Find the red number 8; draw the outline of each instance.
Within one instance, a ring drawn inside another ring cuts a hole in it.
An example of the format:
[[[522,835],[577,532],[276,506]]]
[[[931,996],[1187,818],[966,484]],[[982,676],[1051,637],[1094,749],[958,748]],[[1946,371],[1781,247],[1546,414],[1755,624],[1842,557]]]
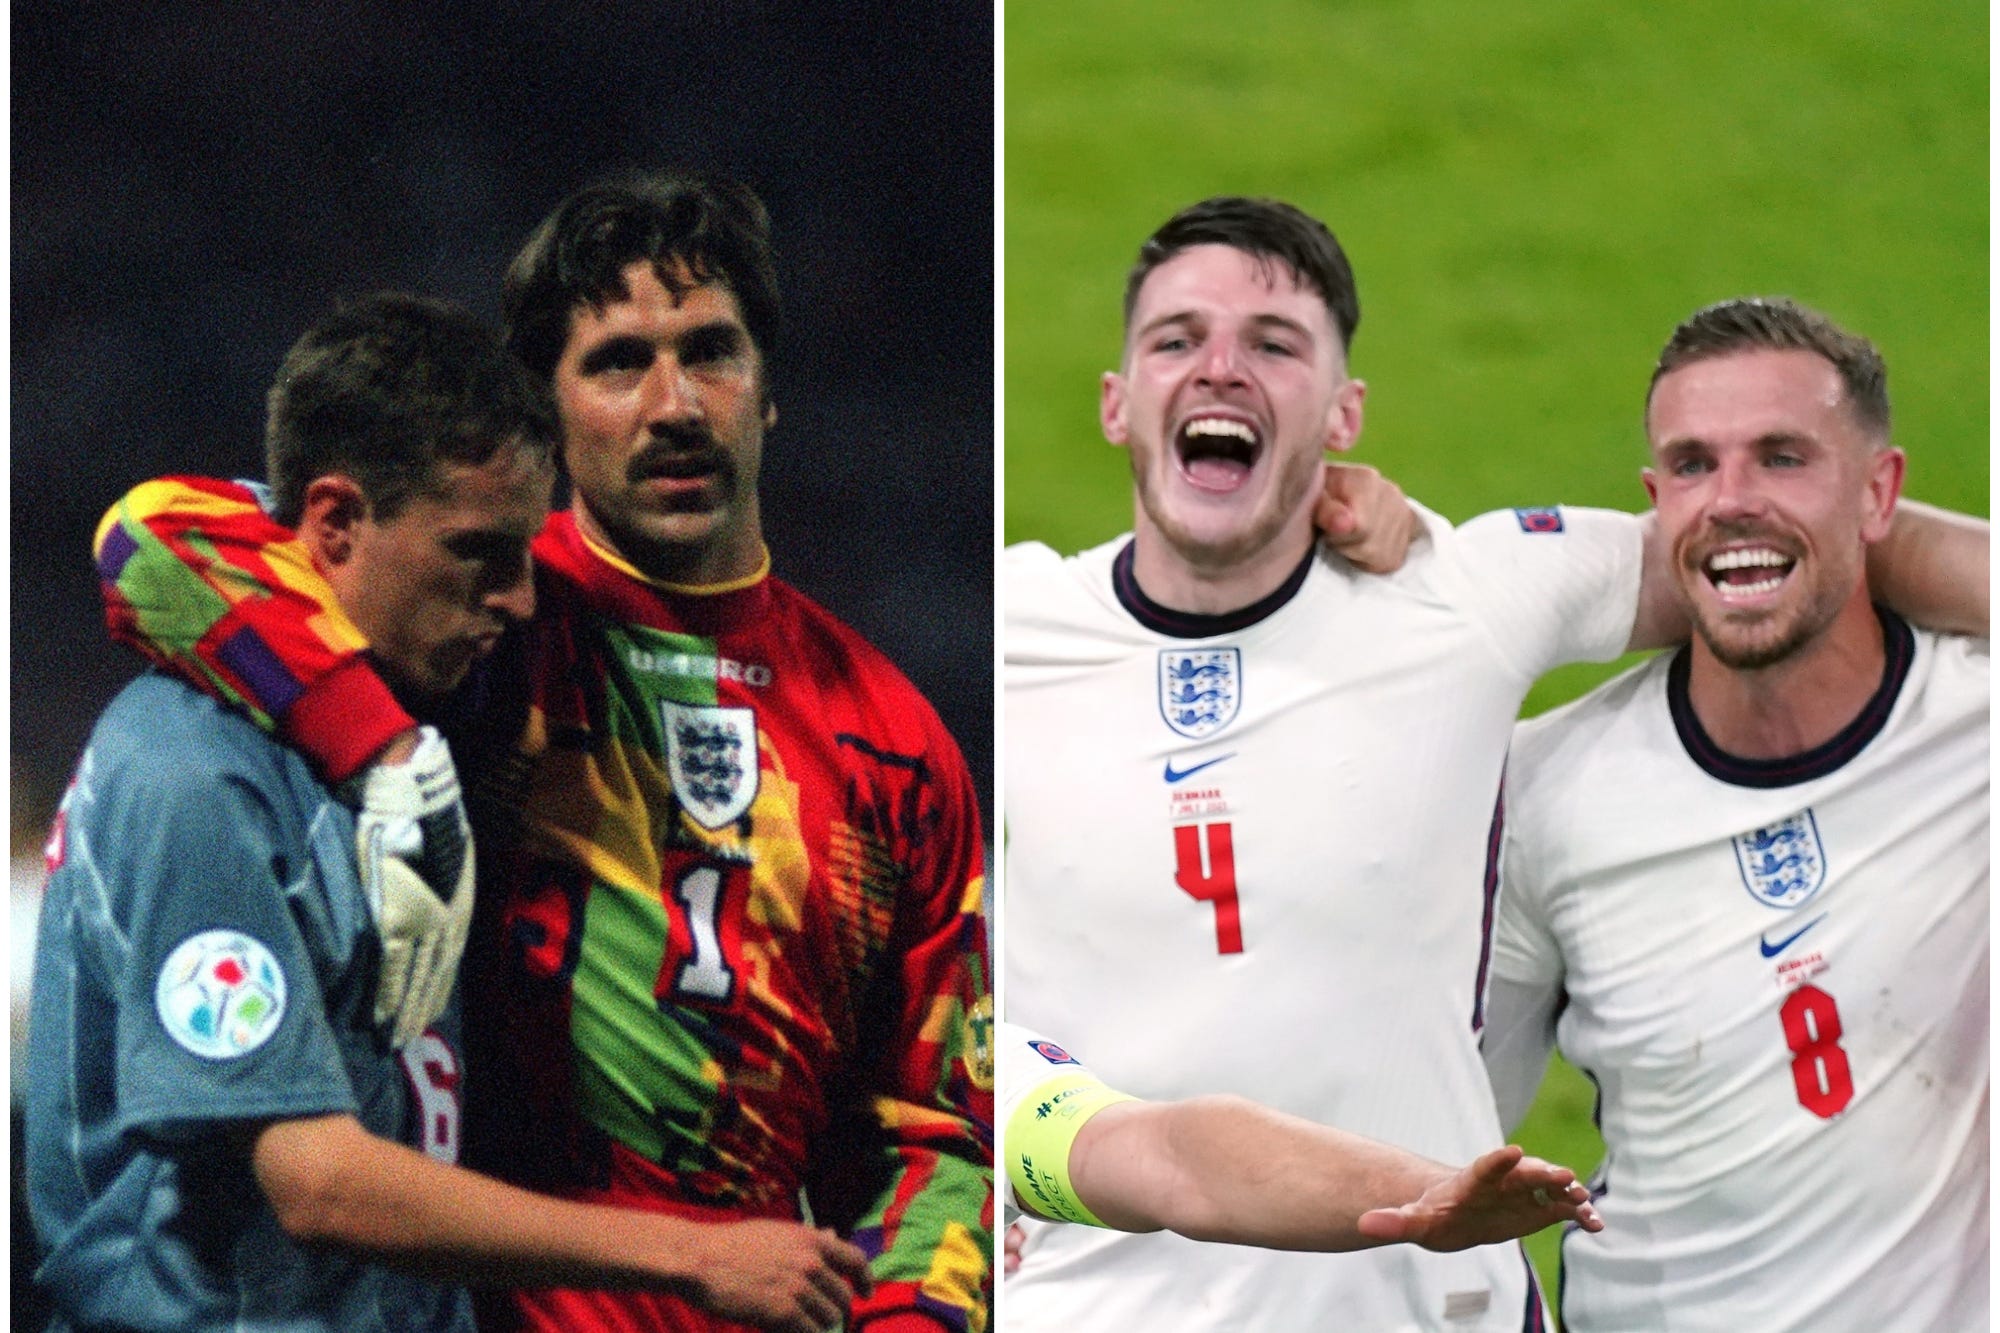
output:
[[[1848,1106],[1854,1091],[1848,1056],[1838,1044],[1843,1031],[1834,997],[1814,986],[1806,985],[1793,990],[1779,1010],[1788,1048],[1794,1053],[1791,1069],[1800,1105],[1821,1118],[1832,1118]]]

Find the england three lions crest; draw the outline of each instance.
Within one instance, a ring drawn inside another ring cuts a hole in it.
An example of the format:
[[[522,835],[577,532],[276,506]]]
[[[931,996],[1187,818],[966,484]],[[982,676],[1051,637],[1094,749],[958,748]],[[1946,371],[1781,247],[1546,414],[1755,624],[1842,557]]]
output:
[[[1161,649],[1159,655],[1160,708],[1163,718],[1176,733],[1191,739],[1201,740],[1225,728],[1238,714],[1241,692],[1241,658],[1239,648],[1211,649]]]
[[[1826,860],[1813,815],[1809,809],[1776,824],[1734,837],[1733,844],[1743,882],[1754,898],[1768,906],[1781,909],[1794,909],[1812,898],[1824,884]]]
[[[754,708],[661,702],[668,774],[675,794],[682,805],[702,827],[717,831],[739,818],[752,804],[759,786],[758,742]]]

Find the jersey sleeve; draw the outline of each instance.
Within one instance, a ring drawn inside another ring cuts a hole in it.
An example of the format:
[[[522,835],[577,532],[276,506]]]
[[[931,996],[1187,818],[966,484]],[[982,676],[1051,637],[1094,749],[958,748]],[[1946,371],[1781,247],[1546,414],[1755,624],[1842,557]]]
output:
[[[864,1203],[852,1239],[871,1255],[874,1292],[855,1303],[852,1327],[872,1333],[913,1333],[940,1328],[973,1333],[985,1327],[990,1296],[993,1217],[993,1015],[983,914],[983,852],[976,790],[955,745],[933,719],[935,773],[912,789],[914,818],[905,820],[901,852],[907,867],[907,925],[901,925],[891,1030],[867,1099],[873,1137],[888,1160],[887,1183]]]
[[[264,511],[255,492],[243,484],[171,476],[139,485],[114,504],[98,525],[94,546],[110,634],[193,686],[238,708],[305,754],[328,782],[338,782],[358,771],[395,735],[415,725],[365,659],[366,639],[342,610],[302,544]]]
[[[1108,1105],[1136,1099],[1108,1088],[1059,1045],[1018,1026],[1003,1024],[999,1049],[1001,1094],[999,1114],[1005,1155],[1004,1198],[1010,1222],[1018,1209],[1049,1220],[1104,1226],[1079,1197],[1069,1175],[1069,1158],[1078,1134],[1091,1117]]]
[[[78,963],[99,969],[115,999],[114,1093],[123,1130],[170,1142],[192,1141],[213,1125],[359,1110],[327,1012],[316,965],[287,895],[291,883],[307,880],[298,838],[285,839],[272,796],[276,766],[211,765],[179,743],[170,723],[101,781],[85,767],[69,822],[66,871],[86,877],[78,899],[94,903],[113,927],[87,936],[101,955]],[[221,726],[244,725],[218,716]]]
[[[1511,758],[1500,843],[1499,890],[1494,931],[1492,968],[1479,1044],[1503,1126],[1511,1134],[1532,1104],[1555,1044],[1555,1023],[1562,1002],[1564,970],[1561,952],[1547,918],[1545,887],[1540,880],[1523,783],[1516,780],[1521,754]]]
[[[1643,559],[1643,524],[1639,516],[1612,510],[1552,507],[1498,511],[1469,520],[1451,534],[1443,570],[1460,608],[1483,627],[1501,659],[1529,681],[1555,667],[1580,661],[1610,661],[1626,650],[1637,615]]]

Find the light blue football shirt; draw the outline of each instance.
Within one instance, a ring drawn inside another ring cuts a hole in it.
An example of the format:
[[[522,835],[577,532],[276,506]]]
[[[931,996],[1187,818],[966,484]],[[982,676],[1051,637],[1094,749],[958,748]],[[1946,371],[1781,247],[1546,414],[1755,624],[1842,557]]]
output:
[[[399,1056],[370,1021],[381,950],[354,866],[354,821],[296,756],[232,712],[176,681],[150,674],[126,688],[99,719],[58,822],[37,947],[29,1034],[26,1150],[31,1208],[48,1256],[37,1278],[57,1302],[57,1327],[212,1330],[472,1329],[466,1293],[325,1250],[306,1250],[285,1235],[251,1173],[246,1123],[330,1113],[353,1113],[369,1131],[453,1160],[457,1145],[456,1011]]]

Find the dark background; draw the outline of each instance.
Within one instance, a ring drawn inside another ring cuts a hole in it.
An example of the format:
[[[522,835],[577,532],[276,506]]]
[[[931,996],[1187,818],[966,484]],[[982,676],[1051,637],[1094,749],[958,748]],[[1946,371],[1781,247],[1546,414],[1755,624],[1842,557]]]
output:
[[[772,212],[787,321],[773,376],[781,422],[766,443],[763,507],[776,570],[881,646],[934,702],[964,750],[990,814],[993,422],[993,12],[990,4],[808,6],[590,3],[177,5],[32,1],[12,7],[12,844],[16,857],[35,845],[95,715],[138,664],[104,637],[88,547],[96,518],[130,484],[168,471],[260,476],[263,393],[290,341],[339,298],[389,286],[452,297],[497,322],[500,274],[533,225],[564,195],[597,176],[630,166],[722,172],[755,186]],[[15,1230],[16,1274],[30,1237]]]
[[[799,19],[759,4],[171,6],[31,3],[13,7],[12,693],[14,774],[44,800],[61,785],[94,715],[137,662],[101,634],[87,546],[96,517],[128,485],[168,470],[259,476],[263,393],[287,345],[340,297],[391,286],[455,297],[497,321],[499,275],[531,227],[559,198],[591,178],[628,165],[722,171],[756,186],[772,210],[788,320],[774,375],[781,420],[768,445],[764,505],[776,569],[885,648],[941,709],[984,787],[990,776],[992,381],[992,18],[989,6],[856,7]]]

